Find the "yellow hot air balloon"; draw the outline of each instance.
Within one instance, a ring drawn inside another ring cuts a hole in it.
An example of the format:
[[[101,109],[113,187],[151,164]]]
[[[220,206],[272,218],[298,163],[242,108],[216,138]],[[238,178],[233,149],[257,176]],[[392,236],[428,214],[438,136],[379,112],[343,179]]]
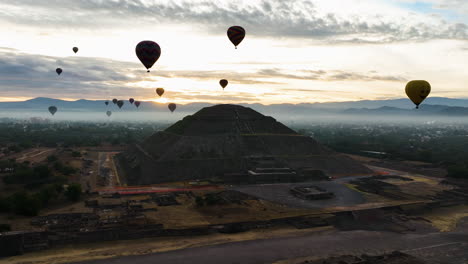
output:
[[[426,99],[429,94],[431,90],[431,86],[427,81],[423,80],[414,80],[409,82],[406,86],[405,90],[407,95],[416,106],[416,108],[419,108],[419,105]]]

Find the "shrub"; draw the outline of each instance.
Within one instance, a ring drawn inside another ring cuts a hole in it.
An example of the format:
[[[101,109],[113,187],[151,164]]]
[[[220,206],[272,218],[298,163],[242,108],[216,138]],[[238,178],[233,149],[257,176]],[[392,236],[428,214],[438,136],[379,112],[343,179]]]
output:
[[[11,226],[8,224],[0,224],[0,232],[6,232],[11,231]]]
[[[65,192],[65,196],[71,201],[75,202],[79,200],[81,196],[82,190],[81,185],[79,184],[71,184],[66,188]]]
[[[39,200],[37,196],[36,195],[32,196],[25,192],[18,192],[9,197],[9,198],[13,212],[20,215],[29,216],[35,216],[38,214],[41,205]]]
[[[448,172],[447,176],[449,177],[456,178],[461,178],[468,179],[468,167],[463,165],[453,165],[448,167]]]

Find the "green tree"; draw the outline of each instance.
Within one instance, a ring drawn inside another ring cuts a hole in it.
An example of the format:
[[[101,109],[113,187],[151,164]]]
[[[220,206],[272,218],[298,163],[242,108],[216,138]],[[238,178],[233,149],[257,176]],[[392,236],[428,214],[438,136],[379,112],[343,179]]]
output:
[[[38,214],[41,205],[39,200],[36,196],[32,196],[29,194],[25,192],[17,192],[11,196],[9,200],[10,200],[13,212],[20,215],[31,216],[35,216]]]
[[[459,165],[454,165],[450,166],[447,168],[448,172],[447,176],[449,177],[456,178],[463,178],[468,179],[468,167],[463,165],[461,165],[457,164]]]
[[[11,226],[8,224],[0,224],[0,232],[6,232],[11,231]]]
[[[80,184],[71,184],[66,188],[65,192],[65,196],[71,201],[75,202],[79,200],[81,196],[82,192],[82,189]]]
[[[195,200],[196,204],[196,205],[200,207],[204,205],[204,201],[203,197],[199,196],[197,196]]]
[[[57,161],[58,159],[56,155],[51,155],[47,157],[47,160],[49,163]]]

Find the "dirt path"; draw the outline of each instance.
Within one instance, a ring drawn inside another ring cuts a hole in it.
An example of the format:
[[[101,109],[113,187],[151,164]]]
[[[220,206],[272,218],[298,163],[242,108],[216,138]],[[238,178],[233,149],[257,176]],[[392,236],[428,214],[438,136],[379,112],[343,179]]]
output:
[[[31,162],[32,163],[37,163],[45,159],[51,152],[55,151],[55,149],[34,149],[27,152],[21,154],[21,156],[16,158],[17,162],[21,162],[27,160]]]
[[[209,246],[186,249],[146,255],[122,257],[104,260],[81,262],[87,264],[128,264],[165,263],[177,264],[182,263],[202,263],[206,264],[233,263],[272,263],[282,260],[301,257],[326,257],[331,255],[360,254],[381,254],[396,250],[403,251],[432,263],[466,264],[468,260],[468,232],[466,230],[457,232],[445,233],[415,234],[401,234],[385,232],[357,231],[337,232],[332,234],[314,235],[261,240],[247,241]]]

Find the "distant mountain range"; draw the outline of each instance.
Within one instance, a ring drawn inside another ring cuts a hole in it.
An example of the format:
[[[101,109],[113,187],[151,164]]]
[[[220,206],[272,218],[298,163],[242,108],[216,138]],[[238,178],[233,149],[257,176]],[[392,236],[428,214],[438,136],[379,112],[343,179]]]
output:
[[[448,116],[459,116],[468,115],[468,99],[455,99],[439,97],[430,97],[421,106],[419,110],[415,110],[413,104],[407,99],[377,100],[370,100],[343,102],[319,103],[285,104],[261,105],[263,104],[240,104],[244,106],[250,107],[262,113],[274,116],[277,114],[293,114],[306,116],[316,113],[322,113],[345,115],[412,115],[425,114]],[[126,101],[121,110],[110,101],[107,107],[104,100],[83,100],[69,101],[40,97],[20,102],[0,102],[0,112],[20,111],[35,112],[44,112],[49,106],[54,105],[62,112],[101,112],[109,110],[114,111],[131,112],[135,111],[146,112],[167,112],[167,105],[150,102],[143,102],[138,109]],[[209,103],[190,103],[192,104],[178,105],[176,112],[193,113],[204,107],[214,105]]]

